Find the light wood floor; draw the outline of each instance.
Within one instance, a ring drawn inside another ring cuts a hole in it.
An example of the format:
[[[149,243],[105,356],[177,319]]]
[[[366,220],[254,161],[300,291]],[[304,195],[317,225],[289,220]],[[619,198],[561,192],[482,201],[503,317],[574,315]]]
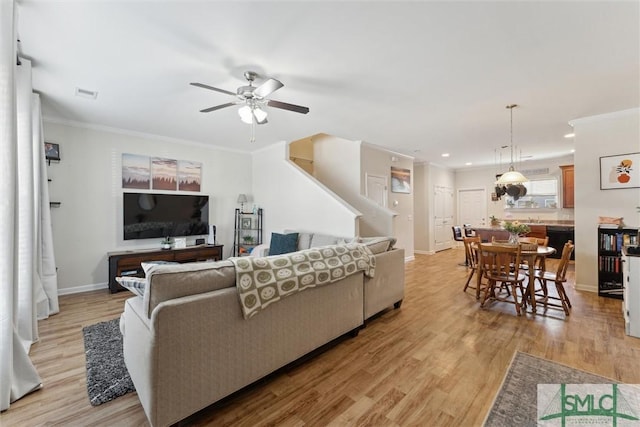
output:
[[[284,426],[358,425],[363,426],[472,426],[481,425],[515,351],[522,351],[628,383],[640,383],[640,339],[625,336],[620,301],[598,297],[592,293],[576,292],[570,284],[567,290],[573,304],[572,314],[566,319],[560,311],[516,317],[513,306],[501,302],[480,310],[472,291],[462,292],[466,269],[457,265],[464,257],[462,249],[452,249],[430,256],[416,254],[416,261],[406,264],[406,296],[401,309],[388,311],[368,324],[358,337],[344,339],[324,353],[276,375],[189,418],[183,425]],[[119,316],[128,293],[109,294],[106,290],[60,297],[61,313],[40,323],[41,341],[32,347],[31,356],[44,382],[42,389],[16,402],[0,416],[0,425],[90,425],[127,426],[148,425],[136,394],[132,393],[97,407],[90,406],[87,395],[82,327]]]

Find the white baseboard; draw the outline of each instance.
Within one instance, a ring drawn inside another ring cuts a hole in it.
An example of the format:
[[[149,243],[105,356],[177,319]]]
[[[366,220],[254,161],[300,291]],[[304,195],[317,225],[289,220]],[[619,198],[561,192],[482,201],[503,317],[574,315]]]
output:
[[[408,262],[414,261],[415,260],[415,256],[412,255],[410,256],[405,257],[405,263]]]
[[[104,289],[108,289],[108,283],[106,282],[104,283],[92,284],[74,287],[66,288],[58,288],[58,295],[64,295],[80,293],[98,290]]]
[[[414,250],[414,253],[426,255],[434,255],[436,252],[432,250],[427,251],[419,250]]]
[[[579,291],[593,292],[596,293],[598,292],[598,288],[597,285],[590,285],[580,284],[576,283],[574,286],[575,289]]]

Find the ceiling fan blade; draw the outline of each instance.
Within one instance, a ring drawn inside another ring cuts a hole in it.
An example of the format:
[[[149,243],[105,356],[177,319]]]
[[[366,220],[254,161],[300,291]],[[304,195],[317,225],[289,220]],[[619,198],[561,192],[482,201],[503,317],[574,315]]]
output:
[[[236,103],[232,102],[230,103],[228,103],[215,106],[200,110],[200,112],[205,113],[210,112],[224,108],[236,105]]]
[[[191,85],[207,89],[234,96],[237,94],[223,89],[221,89],[207,85],[200,83],[196,83],[192,82]]]
[[[253,94],[259,97],[263,98],[267,96],[284,86],[281,82],[275,79],[271,78],[265,82],[254,90]]]
[[[271,107],[278,108],[295,112],[305,114],[309,113],[309,108],[307,107],[291,104],[273,100],[268,100],[267,105]]]

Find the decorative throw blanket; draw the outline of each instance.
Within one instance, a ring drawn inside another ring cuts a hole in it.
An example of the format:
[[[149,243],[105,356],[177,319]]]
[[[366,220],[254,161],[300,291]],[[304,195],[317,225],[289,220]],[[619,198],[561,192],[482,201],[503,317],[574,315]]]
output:
[[[235,264],[236,274],[236,285],[239,293],[242,310],[245,319],[252,317],[270,304],[279,300],[284,297],[311,287],[333,283],[359,271],[363,271],[369,277],[373,277],[375,272],[375,259],[369,248],[364,245],[356,243],[351,243],[340,245],[334,245],[303,250],[287,254],[264,257],[233,257],[228,259]]]

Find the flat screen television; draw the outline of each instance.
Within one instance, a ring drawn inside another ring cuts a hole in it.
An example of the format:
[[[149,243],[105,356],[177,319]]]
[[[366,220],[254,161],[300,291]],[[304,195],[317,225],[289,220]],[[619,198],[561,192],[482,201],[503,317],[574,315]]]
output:
[[[204,235],[208,234],[209,214],[209,197],[204,195],[167,194],[149,193],[132,193],[124,192],[123,197],[123,236],[125,240],[182,236]]]

